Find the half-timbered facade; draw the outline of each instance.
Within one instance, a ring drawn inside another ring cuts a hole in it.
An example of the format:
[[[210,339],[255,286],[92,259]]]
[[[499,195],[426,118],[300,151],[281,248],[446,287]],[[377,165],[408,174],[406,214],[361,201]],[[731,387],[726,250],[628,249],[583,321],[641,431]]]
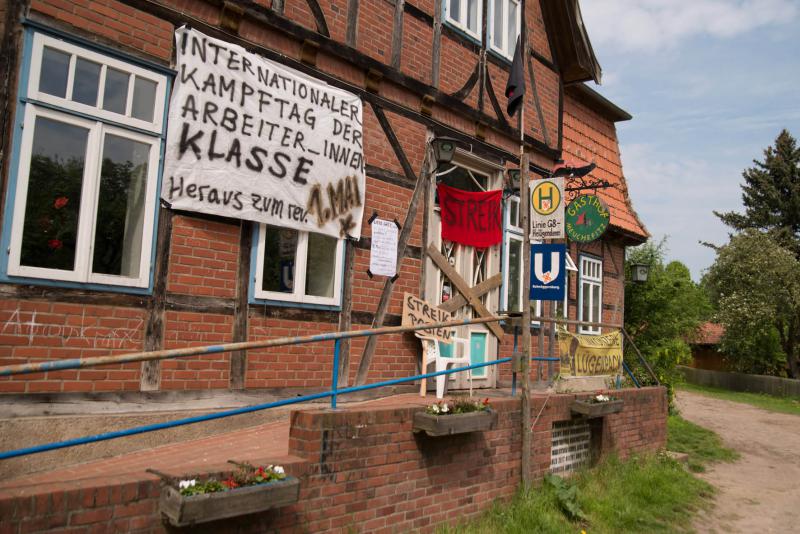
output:
[[[519,167],[519,122],[506,114],[504,93],[517,34],[524,28],[530,48],[522,132],[533,178],[547,175],[563,160],[574,166],[595,162],[592,178],[610,184],[599,192],[611,210],[611,228],[598,242],[568,247],[573,264],[565,303],[537,306],[539,315],[565,314],[584,321],[623,324],[624,247],[641,243],[648,235],[628,199],[614,124],[631,117],[583,83],[599,80],[600,70],[574,0],[5,0],[0,8],[3,49],[0,67],[2,178],[2,253],[0,257],[0,361],[2,365],[273,338],[399,324],[404,291],[450,307],[459,318],[520,308],[528,300],[522,277],[522,232],[518,197],[512,190],[504,196],[503,243],[483,249],[442,241],[435,181],[472,192],[506,188],[509,170]],[[359,97],[363,105],[361,151],[366,175],[361,237],[352,240],[230,217],[183,211],[162,201],[170,96],[177,77],[175,31],[184,25]],[[33,374],[0,379],[3,394],[146,391],[328,388],[332,369],[332,345],[319,343],[78,370]],[[353,385],[417,374],[420,341],[408,334],[356,340],[342,345],[343,380]],[[399,223],[400,270],[396,279],[369,275],[370,218],[373,214]],[[512,351],[511,324],[459,327],[458,336],[468,338],[473,362],[493,360]],[[452,138],[458,147],[450,165],[437,168],[428,148],[430,138]],[[494,387],[509,382],[510,372],[489,367],[475,371],[475,387]],[[552,328],[533,323],[533,352],[552,355]],[[484,288],[478,304],[466,302],[459,286]]]

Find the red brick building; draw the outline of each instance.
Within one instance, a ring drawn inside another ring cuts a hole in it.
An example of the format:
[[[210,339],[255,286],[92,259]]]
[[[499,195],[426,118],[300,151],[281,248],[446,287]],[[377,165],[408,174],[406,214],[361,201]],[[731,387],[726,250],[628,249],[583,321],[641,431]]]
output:
[[[472,286],[503,272],[503,285],[488,292],[483,300],[490,312],[518,307],[523,303],[518,202],[509,197],[505,203],[503,244],[482,250],[441,241],[433,180],[423,169],[428,137],[451,137],[459,146],[446,182],[463,188],[500,189],[519,162],[517,121],[506,114],[504,93],[522,12],[531,50],[524,110],[524,137],[534,176],[546,176],[562,159],[573,165],[598,164],[590,177],[614,186],[598,191],[611,209],[611,227],[600,241],[568,247],[577,271],[570,274],[566,309],[570,319],[623,324],[624,250],[648,237],[627,196],[614,123],[632,118],[582,82],[598,79],[600,71],[575,2],[496,0],[254,0],[4,0],[0,6],[0,31],[3,41],[0,80],[3,213],[0,275],[0,364],[4,365],[367,328],[385,313],[382,325],[399,325],[404,291],[437,303],[456,292],[425,253],[432,243]],[[173,209],[160,201],[171,88],[175,82],[175,30],[184,25],[354,94],[363,102],[363,156],[367,178],[360,240],[322,238],[312,232],[279,230],[253,221]],[[310,345],[0,378],[3,394],[302,388],[328,389],[333,363],[331,343]],[[416,374],[420,345],[412,335],[381,336],[373,348],[360,339],[343,348],[349,384],[360,374],[368,383]],[[397,281],[368,276],[372,212],[410,229]],[[470,338],[473,362],[491,360],[512,351],[511,327],[506,325],[502,342],[486,326],[463,327],[458,335]],[[494,387],[508,380],[508,372],[490,367],[475,373],[477,387]],[[550,328],[533,325],[533,351],[549,353]],[[274,281],[283,271],[275,253],[290,243],[290,285]],[[467,305],[458,316],[472,316]]]

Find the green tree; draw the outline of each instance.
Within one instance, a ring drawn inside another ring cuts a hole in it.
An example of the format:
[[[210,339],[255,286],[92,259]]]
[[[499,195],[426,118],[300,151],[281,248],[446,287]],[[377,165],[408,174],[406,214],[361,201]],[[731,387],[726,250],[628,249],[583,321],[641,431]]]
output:
[[[715,213],[725,224],[737,231],[753,228],[768,233],[781,245],[792,251],[800,259],[800,151],[795,140],[786,129],[776,137],[775,145],[764,150],[764,162],[754,160],[755,166],[747,169],[743,172],[742,199],[745,210],[743,214],[735,212]]]
[[[704,279],[711,297],[718,309],[717,318],[726,328],[721,347],[738,370],[747,372],[775,374],[788,363],[788,374],[794,378],[800,378],[798,356],[800,345],[800,262],[791,250],[781,245],[777,235],[752,229],[748,229],[732,237],[728,244],[717,248],[717,258]]]
[[[627,283],[625,289],[625,328],[644,357],[648,360],[662,383],[667,386],[671,399],[674,384],[680,379],[676,366],[690,362],[691,354],[687,340],[691,338],[705,319],[710,316],[711,306],[705,291],[697,284],[692,281],[688,268],[679,261],[665,262],[666,244],[664,240],[659,243],[648,242],[638,247],[629,250],[626,261],[626,279],[630,280],[631,264],[645,264],[649,266],[648,280],[643,283]],[[645,378],[644,370],[636,359],[629,356],[626,360],[636,376]]]

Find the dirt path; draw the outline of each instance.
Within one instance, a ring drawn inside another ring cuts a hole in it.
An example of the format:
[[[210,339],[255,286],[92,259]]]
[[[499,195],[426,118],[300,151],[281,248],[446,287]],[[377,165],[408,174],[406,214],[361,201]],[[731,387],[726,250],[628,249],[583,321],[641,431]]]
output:
[[[737,462],[714,464],[702,477],[718,488],[714,507],[698,517],[694,524],[697,531],[722,534],[734,532],[749,533],[796,532],[800,519],[800,416],[769,412],[752,406],[680,391],[676,399],[683,418],[719,433],[726,445],[737,450],[742,456]]]

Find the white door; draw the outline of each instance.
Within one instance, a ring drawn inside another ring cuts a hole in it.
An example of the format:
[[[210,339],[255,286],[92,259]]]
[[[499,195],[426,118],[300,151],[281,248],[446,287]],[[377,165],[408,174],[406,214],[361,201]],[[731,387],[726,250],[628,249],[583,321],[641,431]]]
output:
[[[433,244],[450,263],[469,286],[473,287],[500,271],[500,244],[483,250],[441,239],[441,220],[435,182],[431,190],[427,244]],[[503,181],[500,169],[480,165],[480,162],[461,161],[457,164],[440,166],[438,181],[452,187],[474,192],[498,189]],[[462,326],[456,329],[456,336],[468,339],[472,364],[490,361],[497,359],[497,339],[484,324]],[[440,304],[459,294],[454,285],[428,257],[426,262],[426,301]],[[494,387],[496,373],[493,365],[473,370],[473,387]],[[480,298],[489,311],[494,313],[498,307],[499,290],[495,289]],[[467,389],[469,385],[466,373],[450,374],[450,389]],[[454,318],[463,319],[480,317],[467,305],[454,312]],[[455,346],[439,344],[442,356],[450,356]]]

